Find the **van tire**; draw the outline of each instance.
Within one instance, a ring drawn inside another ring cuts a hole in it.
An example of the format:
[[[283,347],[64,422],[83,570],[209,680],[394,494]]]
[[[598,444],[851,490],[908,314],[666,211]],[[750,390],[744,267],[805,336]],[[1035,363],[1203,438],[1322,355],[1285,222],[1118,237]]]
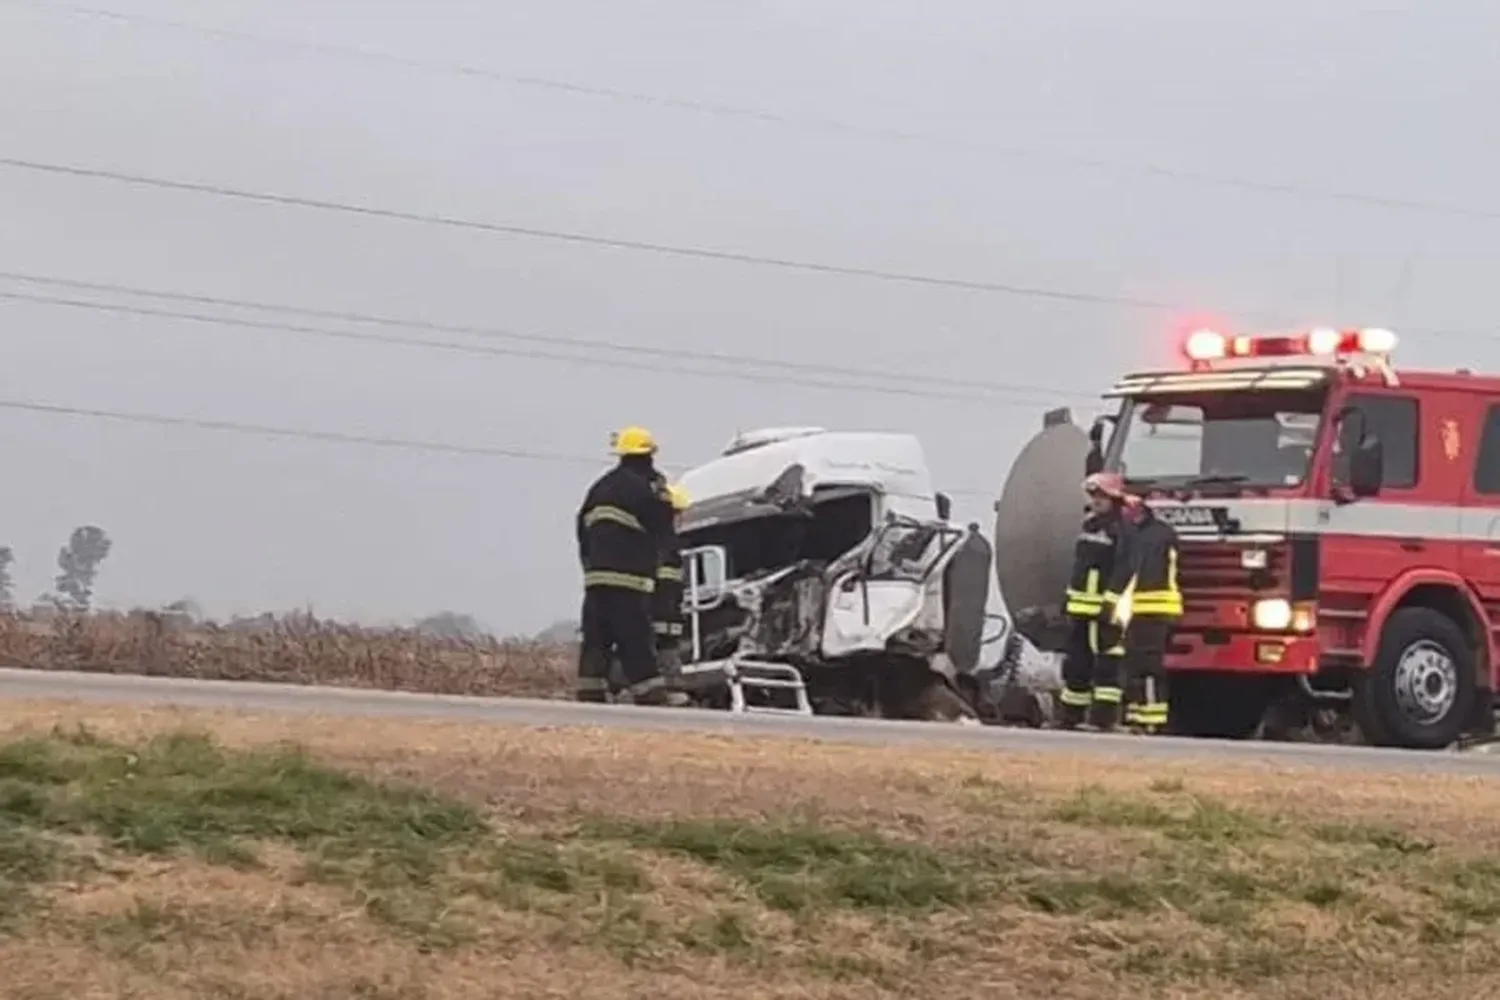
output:
[[[1374,662],[1356,682],[1351,710],[1365,741],[1371,745],[1429,750],[1444,749],[1460,739],[1471,718],[1478,693],[1473,649],[1463,629],[1448,616],[1427,607],[1409,607],[1396,610],[1385,623]]]

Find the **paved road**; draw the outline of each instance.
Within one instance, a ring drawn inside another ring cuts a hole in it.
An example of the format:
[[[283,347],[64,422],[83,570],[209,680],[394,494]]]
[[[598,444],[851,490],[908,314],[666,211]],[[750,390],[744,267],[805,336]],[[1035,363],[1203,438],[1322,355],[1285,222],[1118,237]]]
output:
[[[1443,752],[1429,753],[1371,748],[1176,739],[841,718],[726,714],[701,710],[588,705],[564,701],[444,696],[291,685],[188,680],[134,676],[0,669],[0,697],[79,700],[88,702],[373,717],[400,717],[548,727],[603,727],[642,730],[774,736],[874,745],[926,745],[1011,752],[1089,754],[1138,759],[1256,761],[1293,767],[1340,768],[1366,771],[1500,776],[1500,754]]]

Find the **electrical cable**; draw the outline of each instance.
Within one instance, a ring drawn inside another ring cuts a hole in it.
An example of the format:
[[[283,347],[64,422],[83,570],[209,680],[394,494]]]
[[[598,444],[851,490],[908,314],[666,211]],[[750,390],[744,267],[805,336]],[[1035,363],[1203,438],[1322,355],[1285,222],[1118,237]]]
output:
[[[591,358],[538,350],[430,340],[377,333],[340,330],[276,321],[211,315],[143,306],[106,303],[0,290],[0,299],[120,314],[180,320],[204,324],[241,327],[266,332],[280,332],[338,340],[395,345],[475,355],[549,361],[614,370],[624,369],[654,373],[730,379],[783,386],[789,385],[856,394],[879,394],[949,401],[973,402],[1002,407],[1035,407],[1051,405],[1049,400],[1016,398],[1014,394],[986,396],[978,393],[830,381],[760,372],[726,370],[712,371],[665,367],[659,363],[622,359]],[[1096,398],[1074,393],[1078,399]]]
[[[1483,220],[1500,219],[1500,210],[1379,194],[1355,192],[1292,183],[1213,174],[1150,163],[1130,162],[908,130],[862,125],[832,118],[789,115],[764,109],[645,93],[533,75],[516,74],[466,63],[419,58],[349,45],[286,39],[185,21],[95,7],[33,0],[3,0],[9,5],[85,18],[184,32],[215,39],[392,65],[413,70],[487,80],[522,87],[686,111],[718,117],[738,118],[766,124],[819,130],[882,140],[932,145],[956,151],[1017,160],[1030,160],[1094,171],[1142,176],[1165,181],[1241,190],[1262,195],[1344,203],[1382,209]]]
[[[0,271],[0,279],[95,292],[103,292],[226,308],[239,308],[294,316],[499,340],[606,351],[668,359],[834,375],[849,378],[895,381],[903,384],[902,394],[911,394],[907,386],[921,384],[1003,394],[1034,394],[1091,400],[1097,397],[1053,387],[910,373],[891,374],[868,368],[790,361],[774,358],[678,348],[661,348],[607,340],[517,332],[502,328],[407,319],[356,311],[319,309],[277,303],[182,292],[13,271]],[[614,360],[559,356],[555,359],[604,365],[617,364]],[[749,377],[735,372],[690,372],[711,377]],[[433,341],[411,340],[412,345],[444,346]],[[842,384],[834,385],[818,382],[813,387],[845,388]],[[59,304],[93,305],[68,301]],[[13,293],[4,297],[27,298]],[[381,339],[361,335],[361,339]]]
[[[1076,303],[1126,308],[1170,311],[1176,307],[1166,302],[1130,296],[931,275],[919,273],[850,266],[707,247],[696,247],[480,220],[240,188],[234,186],[172,179],[127,171],[70,165],[15,157],[0,157],[0,168],[94,180],[236,200],[491,233],[679,257],[755,265],[789,270]]]
[[[480,446],[259,424],[234,421],[54,404],[35,401],[0,398],[0,410],[28,412],[56,416],[80,417],[131,424],[174,427],[288,440],[303,440],[340,445],[367,446],[436,454],[583,465],[598,467],[614,460],[606,455],[588,456],[505,447]],[[991,499],[993,494],[974,490],[943,490],[949,495]],[[679,463],[662,463],[662,469],[682,472],[687,467]]]

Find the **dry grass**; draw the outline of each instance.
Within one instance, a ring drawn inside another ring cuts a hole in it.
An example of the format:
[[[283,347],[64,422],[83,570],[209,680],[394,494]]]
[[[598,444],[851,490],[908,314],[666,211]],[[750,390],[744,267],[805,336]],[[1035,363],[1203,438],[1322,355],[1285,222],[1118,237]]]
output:
[[[177,624],[170,616],[140,612],[129,616],[60,616],[48,622],[17,615],[0,615],[0,665],[43,670],[65,670],[223,680],[326,685],[464,695],[567,697],[571,694],[574,652],[570,647],[511,639],[459,640],[434,637],[411,630],[377,630],[332,624],[284,621],[260,631],[243,631]]]
[[[1105,759],[1013,756],[603,731],[545,731],[448,724],[0,703],[0,866],[7,931],[0,939],[0,997],[466,998],[973,998],[1417,998],[1500,995],[1493,954],[1500,941],[1500,784],[1470,778],[1354,776],[1189,764],[1162,769]],[[216,742],[167,734],[211,730]]]

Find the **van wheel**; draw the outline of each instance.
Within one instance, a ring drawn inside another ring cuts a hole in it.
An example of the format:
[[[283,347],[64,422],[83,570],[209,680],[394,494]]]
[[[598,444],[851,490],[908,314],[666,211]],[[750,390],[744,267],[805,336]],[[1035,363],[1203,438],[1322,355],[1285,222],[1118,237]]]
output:
[[[1466,634],[1450,617],[1428,608],[1415,607],[1396,610],[1387,621],[1374,662],[1356,685],[1352,711],[1366,742],[1376,745],[1428,750],[1444,748],[1459,740],[1471,715],[1477,694],[1473,654]]]

